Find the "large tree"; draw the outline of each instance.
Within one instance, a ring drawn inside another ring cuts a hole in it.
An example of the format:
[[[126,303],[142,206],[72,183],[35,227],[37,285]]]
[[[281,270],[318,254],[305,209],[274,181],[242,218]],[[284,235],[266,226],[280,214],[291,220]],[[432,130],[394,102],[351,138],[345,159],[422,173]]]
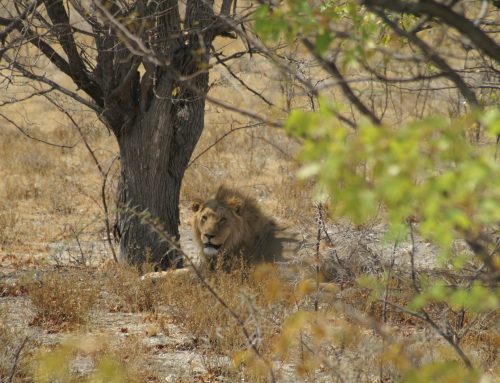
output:
[[[15,0],[2,5],[0,21],[1,61],[3,69],[37,82],[39,91],[59,91],[94,111],[116,138],[119,148],[121,167],[119,229],[121,258],[129,263],[140,264],[147,259],[163,268],[179,264],[177,256],[168,243],[160,241],[131,211],[147,211],[162,222],[167,232],[174,238],[178,238],[180,185],[189,159],[204,127],[204,113],[208,84],[208,65],[212,43],[216,36],[227,34],[232,0],[225,0],[217,8],[212,0],[159,0],[153,1]],[[76,87],[57,80],[47,74],[47,65],[68,76]]]

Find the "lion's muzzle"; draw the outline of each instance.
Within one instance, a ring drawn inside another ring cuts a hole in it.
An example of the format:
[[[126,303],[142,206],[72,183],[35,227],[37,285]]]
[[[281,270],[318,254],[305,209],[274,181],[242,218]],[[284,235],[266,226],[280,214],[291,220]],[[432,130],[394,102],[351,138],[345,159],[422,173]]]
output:
[[[207,256],[214,256],[218,254],[221,247],[221,245],[216,245],[210,242],[207,242],[203,244],[203,253]]]

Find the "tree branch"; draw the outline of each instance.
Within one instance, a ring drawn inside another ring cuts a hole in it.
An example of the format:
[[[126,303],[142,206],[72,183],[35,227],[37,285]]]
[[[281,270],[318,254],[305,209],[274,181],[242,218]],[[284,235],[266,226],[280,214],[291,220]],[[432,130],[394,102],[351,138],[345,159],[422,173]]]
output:
[[[17,351],[16,351],[13,365],[11,369],[8,382],[12,383],[15,376],[21,353],[23,349],[27,343],[29,339],[27,335],[21,343]]]
[[[69,66],[71,77],[77,86],[85,91],[88,95],[92,97],[97,104],[102,105],[102,92],[97,83],[90,79],[84,63],[78,51],[71,28],[69,17],[66,11],[62,0],[44,0],[45,7],[50,18],[57,38],[68,58]]]
[[[366,116],[376,125],[381,125],[381,120],[375,115],[373,111],[368,108],[355,94],[342,75],[333,60],[328,61],[322,57],[316,52],[314,44],[306,38],[302,39],[302,43],[315,58],[321,66],[324,69],[338,80],[340,86],[344,94],[350,102],[352,102],[359,112]]]
[[[228,17],[230,16],[230,12],[233,0],[223,0],[222,3],[221,7],[220,14]]]
[[[54,147],[71,149],[75,147],[77,143],[76,143],[72,145],[67,145],[59,144],[47,141],[33,136],[29,133],[27,132],[20,126],[15,122],[0,112],[0,117],[7,121],[8,122],[13,126],[21,133],[28,138],[38,142],[40,142],[50,146],[54,146]]]
[[[438,67],[449,80],[453,82],[470,105],[474,107],[479,105],[476,95],[465,83],[463,79],[456,73],[441,56],[434,52],[430,46],[417,36],[406,31],[399,27],[396,23],[389,19],[385,13],[379,9],[368,6],[369,9],[378,16],[397,34],[402,37],[404,37],[414,44]]]
[[[58,54],[50,45],[43,40],[29,28],[25,28],[24,31],[28,38],[28,42],[32,44],[38,48],[50,61],[53,64],[66,75],[71,78],[72,76],[69,64],[67,63],[65,59]]]
[[[17,17],[12,19],[0,17],[0,25],[7,27],[0,33],[0,42],[3,44],[8,35],[13,31],[17,29],[22,26],[23,22],[31,12],[37,8],[40,3],[40,0],[34,0],[31,5],[26,8],[24,12]]]
[[[76,93],[69,90],[65,88],[53,81],[43,76],[37,75],[29,71],[19,64],[12,59],[7,56],[2,57],[14,68],[27,78],[44,83],[48,85],[52,88],[70,97],[98,113],[99,115],[103,112],[100,106],[85,99]]]
[[[223,66],[233,78],[239,82],[242,86],[255,95],[263,101],[268,105],[270,106],[274,106],[274,104],[266,98],[259,92],[255,90],[248,85],[237,75],[231,69],[225,62],[221,60],[218,54],[214,54],[214,56],[219,64]]]
[[[224,139],[231,134],[237,131],[245,129],[258,127],[264,125],[264,123],[260,122],[256,123],[255,123],[248,125],[232,128],[214,141],[214,142],[207,147],[198,154],[190,161],[186,167],[186,169],[188,168],[195,163],[198,159]]]
[[[416,15],[428,15],[436,18],[459,31],[463,35],[469,39],[475,46],[478,49],[500,64],[500,46],[483,31],[479,28],[471,21],[460,14],[453,11],[451,7],[438,3],[433,0],[420,1],[416,2],[405,2],[398,0],[364,0],[360,2],[373,10],[376,7],[388,10]]]

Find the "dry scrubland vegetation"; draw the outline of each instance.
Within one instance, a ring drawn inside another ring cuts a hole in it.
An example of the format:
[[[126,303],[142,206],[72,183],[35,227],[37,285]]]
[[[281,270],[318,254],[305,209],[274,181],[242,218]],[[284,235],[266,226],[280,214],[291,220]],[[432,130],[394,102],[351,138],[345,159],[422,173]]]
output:
[[[471,269],[481,266],[466,259],[458,269],[436,262],[437,248],[418,237],[413,247],[409,237],[384,243],[385,220],[381,217],[359,226],[333,217],[313,203],[314,182],[297,180],[299,141],[289,137],[281,130],[257,124],[240,115],[211,104],[207,106],[206,127],[184,179],[181,197],[181,242],[188,253],[193,254],[189,228],[191,198],[208,193],[221,182],[251,194],[281,223],[299,233],[304,243],[297,257],[295,278],[281,279],[279,267],[268,265],[249,271],[237,269],[230,273],[216,272],[205,280],[216,291],[216,296],[192,275],[172,275],[167,278],[140,281],[140,272],[134,267],[114,263],[107,241],[101,195],[103,180],[85,146],[87,142],[108,174],[106,192],[109,207],[114,206],[114,192],[118,176],[116,143],[94,115],[68,103],[74,123],[41,96],[20,104],[4,105],[0,111],[24,128],[31,136],[67,147],[55,147],[27,138],[7,123],[0,129],[0,273],[0,381],[73,382],[145,382],[174,381],[178,382],[269,381],[271,372],[277,381],[329,381],[488,382],[499,379],[499,314],[495,306],[479,313],[432,298],[425,307],[430,320],[416,317],[414,276],[409,267],[410,254],[414,252],[419,282],[444,281],[451,285],[466,284]],[[452,117],[460,114],[462,106],[454,89],[437,91],[391,90],[386,101],[386,89],[371,87],[367,91],[361,83],[360,88],[395,127],[409,119],[445,110]],[[273,118],[284,117],[292,108],[311,110],[310,101],[296,84],[262,59],[255,58],[235,61],[231,69],[279,107],[269,112]],[[211,75],[211,95],[240,107],[268,114],[267,103],[251,94],[220,66]],[[307,76],[326,76],[301,49],[287,53]],[[472,257],[465,243],[455,242],[452,251],[456,258]],[[481,136],[477,142],[471,131],[471,143],[480,149],[494,146],[491,137]],[[215,42],[229,54],[240,48],[222,39]],[[465,368],[459,353],[464,352],[475,368]],[[444,340],[451,333],[461,338],[452,345]],[[21,96],[27,89],[11,87],[12,95]],[[334,90],[328,95],[337,100],[339,94]],[[496,96],[486,89],[483,98]],[[314,269],[318,258],[321,269]]]

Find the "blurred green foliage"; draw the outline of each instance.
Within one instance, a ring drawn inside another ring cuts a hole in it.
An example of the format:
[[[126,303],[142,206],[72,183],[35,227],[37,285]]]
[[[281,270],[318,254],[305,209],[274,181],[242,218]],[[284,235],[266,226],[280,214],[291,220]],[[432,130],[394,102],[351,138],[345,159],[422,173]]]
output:
[[[134,374],[126,364],[116,358],[112,357],[106,341],[96,338],[80,336],[69,339],[52,349],[40,349],[35,356],[33,366],[33,380],[37,383],[62,382],[67,383],[75,382],[86,383],[132,383],[138,381],[134,378]],[[82,357],[89,373],[83,374],[75,368],[75,361]]]
[[[420,222],[418,229],[422,236],[447,249],[458,234],[479,232],[485,226],[500,222],[500,166],[495,157],[495,145],[479,147],[469,144],[467,137],[468,131],[478,119],[482,119],[488,136],[493,137],[498,128],[499,112],[493,109],[481,115],[475,112],[454,121],[441,116],[431,117],[409,123],[401,127],[375,126],[367,122],[361,123],[355,132],[337,120],[334,106],[322,106],[319,112],[294,111],[288,119],[287,131],[303,140],[303,149],[300,157],[304,165],[300,172],[302,178],[315,178],[318,182],[318,193],[325,191],[331,199],[334,212],[339,216],[348,216],[356,223],[361,224],[380,214],[385,215],[394,234],[405,230],[407,219],[416,219]]]

